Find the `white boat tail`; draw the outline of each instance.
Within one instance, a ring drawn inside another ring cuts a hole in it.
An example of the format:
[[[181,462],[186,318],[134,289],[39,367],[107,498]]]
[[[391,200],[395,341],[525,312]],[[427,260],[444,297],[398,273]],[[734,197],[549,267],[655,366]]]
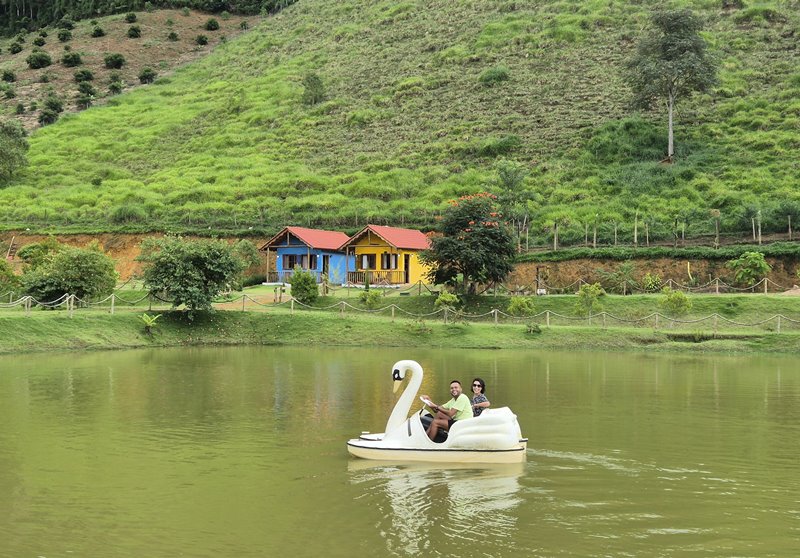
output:
[[[456,421],[451,427],[446,439],[440,442],[431,441],[427,435],[422,410],[408,417],[412,402],[422,382],[423,368],[415,361],[405,360],[394,365],[392,374],[396,389],[406,376],[410,376],[408,384],[387,422],[385,432],[376,434],[363,433],[358,437],[347,442],[348,451],[356,457],[388,461],[415,461],[451,463],[510,463],[521,462],[526,459],[527,439],[522,437],[516,416],[509,408],[487,409],[478,417]]]

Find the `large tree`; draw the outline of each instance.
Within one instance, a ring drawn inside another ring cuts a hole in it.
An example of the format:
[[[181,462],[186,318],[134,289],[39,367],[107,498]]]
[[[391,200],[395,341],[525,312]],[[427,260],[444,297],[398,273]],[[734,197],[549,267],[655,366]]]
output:
[[[40,302],[52,302],[68,294],[76,296],[80,299],[99,299],[112,294],[117,278],[113,260],[101,250],[96,243],[87,248],[63,247],[58,250],[49,252],[37,265],[28,268],[21,278],[23,291]]]
[[[643,108],[649,108],[660,102],[665,102],[668,114],[668,157],[671,161],[674,155],[673,127],[675,106],[678,99],[694,92],[705,92],[716,83],[716,65],[707,52],[705,40],[701,37],[702,23],[689,9],[655,12],[651,17],[652,27],[639,42],[637,50],[628,65],[627,79],[634,93],[634,105]]]
[[[429,279],[438,284],[449,284],[462,287],[467,292],[474,292],[476,285],[502,281],[511,271],[515,248],[512,236],[496,207],[496,197],[486,192],[462,197],[453,201],[443,214],[440,229],[442,236],[433,237],[431,249],[423,253],[422,260],[433,268],[429,274]]]
[[[26,134],[19,122],[12,120],[0,121],[0,180],[4,180],[9,178],[19,169],[27,165],[26,153],[29,146],[26,138]]]
[[[241,258],[236,255],[233,247],[223,241],[190,240],[179,237],[167,237],[158,240],[149,239],[143,242],[141,259],[146,262],[144,277],[145,286],[153,293],[166,296],[175,308],[183,304],[187,308],[190,319],[194,317],[194,312],[210,310],[213,299],[232,285],[245,265]]]

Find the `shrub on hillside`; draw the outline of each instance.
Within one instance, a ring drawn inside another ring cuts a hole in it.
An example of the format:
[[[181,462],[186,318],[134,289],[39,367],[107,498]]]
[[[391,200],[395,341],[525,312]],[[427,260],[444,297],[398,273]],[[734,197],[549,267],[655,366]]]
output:
[[[23,103],[18,103],[15,107],[15,114],[17,115],[21,115],[25,113],[25,107]]]
[[[111,69],[119,69],[123,67],[125,63],[125,59],[123,55],[118,53],[111,54],[107,54],[104,58],[104,64],[106,68]]]
[[[479,82],[486,86],[490,87],[509,79],[510,75],[508,68],[500,66],[499,66],[485,70],[479,77]]]
[[[742,254],[739,258],[730,261],[726,263],[726,267],[734,271],[734,279],[737,284],[748,287],[752,286],[764,279],[772,269],[771,265],[764,259],[764,254],[760,252],[750,251]]]
[[[295,299],[304,304],[312,304],[318,297],[319,293],[315,275],[309,271],[303,270],[298,267],[294,270],[289,282],[291,286],[291,294]]]
[[[87,81],[83,81],[85,82],[80,82],[78,86],[78,90],[81,95],[93,97],[97,95],[97,92],[93,85]]]
[[[19,281],[16,275],[15,275],[11,266],[5,259],[0,259],[0,291],[6,293],[10,290],[16,289],[18,285]]]
[[[45,45],[46,43],[45,39],[42,37],[38,37],[34,39],[33,44],[40,47]]]
[[[74,80],[79,83],[83,82],[92,81],[94,78],[93,74],[90,70],[86,69],[80,69],[74,73]]]
[[[369,290],[364,290],[359,293],[359,300],[364,304],[367,309],[374,309],[378,308],[381,304],[383,296],[383,292],[373,289]]]
[[[43,103],[43,107],[48,110],[51,110],[57,113],[63,112],[63,102],[60,98],[53,94],[49,94],[45,99]]]
[[[243,20],[239,25],[241,30],[245,30],[249,29],[249,25],[247,21],[245,20]]]
[[[96,26],[92,29],[91,36],[92,37],[97,38],[105,36],[105,32],[101,27],[97,26]]]
[[[131,12],[125,15],[125,22],[129,23],[135,23],[137,20],[137,16],[135,13]]]
[[[66,42],[72,39],[72,32],[67,29],[60,29],[57,35],[59,41],[62,42]]]
[[[201,34],[196,37],[195,41],[197,45],[203,46],[208,44],[208,37],[206,36]]]
[[[59,114],[51,109],[44,109],[39,113],[38,121],[41,126],[45,126],[54,123],[58,120]]]
[[[82,64],[82,59],[79,53],[75,52],[69,52],[65,53],[61,60],[62,64],[67,67],[73,67],[78,66]]]
[[[109,85],[109,93],[112,95],[117,95],[121,93],[123,89],[123,83],[118,81],[112,81]]]
[[[39,31],[38,35],[43,38],[47,38],[48,36],[48,35],[47,31],[43,29]]]
[[[686,314],[692,309],[692,302],[688,298],[686,294],[681,291],[672,290],[668,287],[664,287],[661,292],[664,296],[659,302],[660,306],[669,317],[678,317]]]
[[[173,42],[178,41],[179,38],[176,32],[173,31],[168,34],[168,40]]]
[[[11,83],[16,81],[16,75],[13,71],[9,70],[3,70],[1,80],[2,78],[2,81]]]
[[[219,23],[216,19],[212,18],[211,18],[206,21],[206,22],[204,26],[204,29],[208,31],[214,31],[219,29],[220,27]]]
[[[111,213],[110,218],[113,223],[120,224],[124,224],[142,222],[146,220],[147,216],[145,209],[141,205],[135,204],[127,204],[116,207]]]
[[[0,89],[3,93],[3,97],[7,99],[12,99],[16,97],[16,93],[14,87],[9,84],[0,84]]]
[[[325,99],[325,90],[321,77],[315,73],[307,73],[303,79],[303,85],[304,89],[302,97],[303,104],[310,105],[314,105],[319,103]]]
[[[152,83],[156,79],[157,75],[155,71],[150,68],[145,68],[139,73],[138,77],[141,84],[147,84]]]
[[[23,48],[21,44],[17,42],[13,42],[9,47],[9,51],[11,54],[15,54],[20,52],[24,49]]]
[[[140,38],[141,36],[141,28],[137,25],[133,25],[128,29],[127,34],[128,38]]]
[[[602,306],[599,299],[606,294],[599,283],[581,285],[577,294],[578,300],[575,305],[576,312],[582,316],[590,316],[602,310]]]
[[[40,69],[52,65],[52,60],[50,56],[47,52],[41,51],[34,51],[25,59],[30,69]]]
[[[507,312],[513,316],[530,316],[535,314],[535,303],[533,297],[517,296],[512,296],[509,301]]]
[[[63,30],[71,30],[75,28],[75,23],[69,17],[64,17],[58,22],[57,27]]]

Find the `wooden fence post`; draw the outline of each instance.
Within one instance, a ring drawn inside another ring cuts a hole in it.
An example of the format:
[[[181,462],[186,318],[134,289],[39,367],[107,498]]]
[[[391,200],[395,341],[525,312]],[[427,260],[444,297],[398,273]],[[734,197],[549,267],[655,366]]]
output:
[[[113,315],[114,315],[115,307],[115,295],[116,294],[112,293],[111,298],[111,303],[110,314]]]
[[[714,315],[713,326],[714,337],[716,337],[718,328],[718,314],[715,313]]]
[[[295,301],[293,297],[290,302],[291,308],[290,314],[293,315],[294,313],[294,303]]]
[[[246,311],[245,310],[245,302],[246,296],[244,293],[242,296],[242,312]]]
[[[492,311],[494,315],[494,324],[497,325],[498,323],[498,311],[497,309],[493,309]]]
[[[76,295],[67,295],[67,301],[68,315],[71,319],[73,317],[74,307],[74,296]]]
[[[605,311],[601,314],[603,314],[603,329],[606,329],[606,313]]]
[[[343,317],[345,312],[345,301],[341,301],[340,304],[340,316]]]
[[[768,294],[768,282],[769,282],[768,278],[765,277],[763,280],[764,282],[764,293],[765,295]]]
[[[395,318],[395,305],[392,304],[391,307],[391,312],[392,322],[394,322]]]
[[[31,298],[30,296],[26,296],[24,301],[25,313],[26,317],[30,316]]]
[[[444,322],[445,324],[448,323],[448,310],[447,306],[444,306],[444,314],[443,312],[444,318]]]
[[[718,276],[715,280],[715,294],[719,294],[719,279]]]
[[[781,332],[781,315],[778,315],[777,318],[777,333],[780,334]]]
[[[549,328],[550,324],[550,312],[548,309],[546,312],[546,324]]]

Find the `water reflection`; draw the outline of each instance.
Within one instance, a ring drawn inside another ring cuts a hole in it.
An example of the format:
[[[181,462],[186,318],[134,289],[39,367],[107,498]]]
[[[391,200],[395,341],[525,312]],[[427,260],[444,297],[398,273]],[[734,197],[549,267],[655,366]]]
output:
[[[525,473],[526,463],[497,465],[455,464],[395,464],[364,460],[352,460],[347,464],[350,482],[363,488],[357,499],[367,501],[377,515],[377,525],[388,551],[395,555],[415,555],[433,550],[444,540],[453,541],[452,547],[435,549],[435,553],[444,556],[466,556],[491,554],[490,548],[512,549],[518,514],[514,511],[520,504],[520,477]]]

